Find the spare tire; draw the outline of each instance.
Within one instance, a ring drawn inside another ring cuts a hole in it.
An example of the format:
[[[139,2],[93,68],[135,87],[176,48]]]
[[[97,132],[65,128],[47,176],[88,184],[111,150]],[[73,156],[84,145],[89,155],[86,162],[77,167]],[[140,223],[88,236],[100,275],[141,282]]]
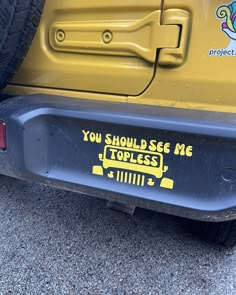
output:
[[[23,60],[30,46],[37,28],[43,8],[44,0],[2,0],[0,7],[0,89],[5,87],[6,85],[13,76]]]

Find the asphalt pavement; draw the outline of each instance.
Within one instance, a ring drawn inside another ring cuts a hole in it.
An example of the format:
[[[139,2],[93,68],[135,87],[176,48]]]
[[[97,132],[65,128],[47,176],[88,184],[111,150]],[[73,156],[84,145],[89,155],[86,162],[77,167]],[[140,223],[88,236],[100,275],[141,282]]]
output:
[[[105,201],[95,198],[60,190],[1,176],[0,205],[0,294],[93,294],[97,295],[156,294],[176,295],[181,294],[209,294],[218,295],[236,294],[236,249],[227,249],[201,241],[191,233],[183,220],[179,218],[141,209],[137,209],[133,217],[107,209]]]

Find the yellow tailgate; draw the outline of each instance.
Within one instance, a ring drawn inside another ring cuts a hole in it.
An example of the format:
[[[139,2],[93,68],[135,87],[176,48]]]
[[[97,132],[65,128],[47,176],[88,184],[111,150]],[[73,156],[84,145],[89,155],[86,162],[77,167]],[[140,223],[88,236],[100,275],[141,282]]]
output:
[[[88,99],[93,99],[184,108],[232,112],[236,111],[234,95],[236,88],[236,79],[234,73],[236,61],[236,22],[235,17],[236,1],[227,1],[223,4],[221,0],[196,0],[134,1],[100,1],[98,6],[97,1],[59,1],[47,0],[45,10],[37,36],[31,49],[20,70],[7,90],[8,92],[25,94],[38,93],[56,94]],[[86,48],[86,39],[88,43]]]

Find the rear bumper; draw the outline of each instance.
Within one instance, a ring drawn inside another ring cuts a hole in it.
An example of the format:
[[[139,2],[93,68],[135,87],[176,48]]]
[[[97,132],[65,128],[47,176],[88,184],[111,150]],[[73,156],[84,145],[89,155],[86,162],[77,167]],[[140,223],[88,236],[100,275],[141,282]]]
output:
[[[198,220],[215,221],[236,220],[236,114],[230,114],[143,106],[81,100],[43,95],[16,97],[0,102],[0,119],[6,123],[7,133],[7,150],[0,152],[0,173],[18,178],[36,181],[49,185],[92,195],[106,199],[132,203],[137,206]]]

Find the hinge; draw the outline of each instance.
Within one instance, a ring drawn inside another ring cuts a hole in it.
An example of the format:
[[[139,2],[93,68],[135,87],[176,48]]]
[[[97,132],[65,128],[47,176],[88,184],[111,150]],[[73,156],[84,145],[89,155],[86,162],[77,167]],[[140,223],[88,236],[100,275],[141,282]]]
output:
[[[183,64],[187,56],[187,50],[188,48],[190,35],[191,17],[190,13],[184,10],[176,9],[170,9],[163,12],[163,24],[166,25],[172,26],[173,25],[178,25],[181,29],[181,33],[179,37],[179,43],[177,47],[178,48],[165,48],[161,49],[158,60],[158,64],[164,66],[179,66]]]
[[[155,63],[157,54],[157,49],[162,49],[159,63],[163,65],[172,63],[174,51],[170,50],[176,50],[181,42],[179,41],[181,33],[181,27],[179,23],[175,24],[171,23],[172,19],[168,14],[164,14],[164,24],[160,24],[161,11],[155,11],[144,18],[136,21],[95,21],[79,22],[75,21],[71,22],[57,22],[53,23],[50,29],[50,34],[49,39],[51,47],[56,51],[62,52],[81,53],[100,55],[133,56],[142,58],[151,63]],[[168,51],[163,52],[164,48]]]

